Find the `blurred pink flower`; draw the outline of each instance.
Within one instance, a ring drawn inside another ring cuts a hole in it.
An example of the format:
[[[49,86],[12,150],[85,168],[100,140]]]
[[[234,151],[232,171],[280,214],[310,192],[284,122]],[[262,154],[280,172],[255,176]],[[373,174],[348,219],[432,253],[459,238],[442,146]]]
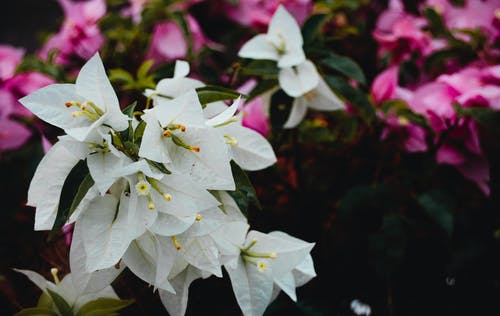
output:
[[[398,116],[390,114],[383,118],[386,126],[382,132],[381,139],[386,140],[391,135],[395,134],[401,137],[402,141],[402,145],[404,149],[408,152],[424,152],[428,150],[428,145],[426,140],[427,136],[427,133],[423,127],[419,126],[408,121],[407,119],[399,117]]]
[[[172,21],[168,21],[155,25],[149,48],[145,59],[150,59],[154,60],[156,64],[171,61],[178,59],[185,59],[187,56],[189,44],[186,39],[184,33],[179,25]],[[187,20],[193,42],[193,52],[198,53],[204,46],[213,43],[206,38],[197,21],[191,15],[187,15]]]
[[[255,27],[261,29],[267,28],[272,16],[280,4],[284,6],[297,20],[299,24],[302,24],[312,11],[312,7],[313,5],[311,0],[241,0],[236,3],[237,4],[227,3],[224,7],[225,13],[229,18],[242,25]]]
[[[30,137],[32,132],[22,124],[14,119],[17,117],[33,117],[33,114],[24,107],[19,104],[18,99],[48,84],[54,83],[54,80],[42,74],[36,72],[32,72],[15,74],[15,71],[22,59],[25,50],[6,45],[0,45],[0,142],[0,151],[17,149],[23,145]]]
[[[25,144],[25,142],[29,139],[31,135],[31,131],[22,124],[16,121],[10,119],[6,117],[0,117],[0,151],[13,150],[18,148]]]
[[[264,107],[263,98],[259,96],[247,103],[243,106],[241,106],[240,110],[243,114],[242,125],[256,131],[265,137],[269,135],[270,128],[269,119],[265,112]],[[249,80],[238,89],[239,92],[247,94],[251,91],[256,84],[256,80]]]
[[[455,6],[445,0],[427,0],[424,4],[424,6],[431,7],[433,8],[442,15],[448,28],[453,29],[469,29],[480,28],[490,34],[494,34],[496,30],[493,23],[496,18],[495,13],[497,9],[500,9],[500,2],[497,0],[466,0],[464,6]]]
[[[121,10],[121,14],[125,17],[129,17],[131,18],[133,22],[137,24],[141,22],[142,16],[142,11],[144,7],[144,5],[150,0],[129,0],[129,6]]]
[[[56,51],[55,63],[62,65],[67,66],[76,58],[87,60],[100,49],[104,42],[104,38],[99,29],[97,23],[106,13],[106,5],[104,0],[91,0],[83,2],[75,2],[71,0],[58,0],[63,9],[65,15],[65,19],[59,32],[51,37],[49,39],[42,48],[39,53],[40,57],[46,60],[52,51]]]
[[[5,80],[13,76],[17,67],[21,61],[24,55],[24,49],[14,47],[6,45],[0,45],[0,81]]]

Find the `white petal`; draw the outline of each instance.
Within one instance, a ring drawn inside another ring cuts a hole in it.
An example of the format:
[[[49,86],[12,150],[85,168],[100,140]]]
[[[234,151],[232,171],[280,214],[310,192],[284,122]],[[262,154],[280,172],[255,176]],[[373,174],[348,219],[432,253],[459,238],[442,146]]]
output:
[[[163,130],[160,125],[160,124],[156,118],[156,116],[149,112],[148,112],[142,116],[143,119],[147,124],[144,131],[139,152],[139,156],[145,158],[158,162],[163,163],[167,163],[171,161],[170,155],[167,150],[167,144],[170,140],[163,136]]]
[[[157,219],[149,229],[153,233],[163,236],[172,236],[180,234],[187,230],[195,221],[195,215],[184,217],[178,217],[168,214],[162,213],[158,213]]]
[[[317,275],[316,274],[314,267],[313,260],[310,254],[298,265],[292,271],[295,281],[297,287],[301,286],[308,282]]]
[[[128,203],[121,202],[118,206],[118,200],[113,195],[106,195],[93,201],[81,218],[77,225],[82,225],[82,237],[87,256],[87,271],[91,272],[102,269],[112,267],[121,259],[132,239],[129,232],[129,228],[127,219],[128,211]]]
[[[159,98],[158,104],[151,110],[155,115],[161,126],[164,127],[171,123],[182,124],[188,126],[204,126],[205,121],[202,108],[195,90],[193,89],[172,100],[170,100],[163,98]]]
[[[277,160],[274,152],[270,144],[262,135],[251,129],[244,127],[237,122],[219,128],[223,134],[236,138],[237,144],[230,146],[233,158],[238,165],[244,169],[252,171],[266,168],[274,164]]]
[[[226,221],[247,222],[247,218],[243,215],[237,204],[231,196],[227,192],[223,191],[217,191],[215,195],[221,203],[220,209],[226,214]],[[244,238],[238,243],[243,245]],[[246,236],[246,230],[245,233]]]
[[[297,22],[293,16],[281,5],[280,5],[274,14],[269,24],[268,33],[269,36],[278,36],[279,33],[283,37],[287,45],[294,45],[300,47],[303,45],[303,40],[300,28]]]
[[[156,266],[157,268],[155,280],[155,285],[162,285],[163,289],[167,289],[164,285],[169,283],[168,290],[173,292],[174,290],[168,279],[169,274],[173,267],[176,258],[178,254],[178,250],[174,246],[172,240],[169,238],[156,238],[157,244],[156,250],[157,252],[157,259]]]
[[[171,282],[175,290],[175,294],[164,290],[159,291],[160,298],[163,304],[171,316],[181,316],[185,315],[186,310],[187,306],[188,296],[188,292],[190,284],[195,280],[201,277],[199,270],[191,266],[190,266],[174,278]]]
[[[283,275],[278,279],[275,278],[274,281],[295,303],[297,300],[295,288],[296,288],[295,280],[291,271]]]
[[[203,271],[206,271],[219,277],[222,277],[218,250],[212,239],[208,237],[201,237],[185,239],[180,236],[178,239],[181,245],[179,252],[183,255],[184,259],[192,265]]]
[[[222,101],[216,101],[218,102],[214,102],[206,104],[206,106],[203,110],[204,116],[207,120],[208,119],[212,118],[226,110],[228,108],[226,104]]]
[[[175,64],[174,74],[173,78],[185,77],[189,74],[190,68],[189,63],[185,61],[181,60],[177,60]]]
[[[191,90],[201,87],[206,86],[201,81],[190,78],[180,77],[175,78],[166,78],[159,81],[157,85],[155,93],[160,94],[164,96],[172,98],[176,98],[186,93]],[[160,96],[154,98],[156,105],[158,100],[165,99]]]
[[[114,267],[109,268],[90,273],[86,271],[86,264],[87,258],[83,240],[82,232],[80,223],[77,223],[74,229],[70,251],[70,268],[74,287],[79,290],[79,294],[96,293],[108,287],[111,283],[124,269],[125,265],[121,263],[118,268]]]
[[[15,271],[21,273],[25,275],[39,288],[43,291],[44,291],[44,293],[47,288],[53,289],[54,288],[54,284],[53,283],[48,281],[41,275],[33,271],[28,270],[16,269],[12,269]]]
[[[285,68],[281,69],[279,75],[279,82],[281,87],[289,96],[296,97],[300,96],[313,89],[318,85],[320,77],[314,65],[311,61],[307,60],[299,65],[295,67]]]
[[[83,117],[73,118],[72,113],[76,108],[72,107],[68,109],[64,104],[71,101],[84,102],[85,99],[77,95],[74,84],[53,84],[40,89],[18,100],[22,104],[38,117],[50,124],[61,128],[65,130],[78,127],[87,127],[91,125],[91,122],[87,119]]]
[[[304,118],[306,116],[307,108],[306,100],[302,97],[299,97],[294,100],[291,111],[287,120],[285,124],[284,123],[284,128],[295,128]]]
[[[272,294],[273,286],[272,272],[270,268],[261,271],[257,270],[257,267],[251,264],[246,264],[240,256],[237,266],[233,269],[226,266],[237,301],[245,316],[258,316],[262,315],[270,302]]]
[[[123,163],[122,158],[116,156],[110,152],[96,152],[96,153],[88,155],[87,160],[87,164],[91,175],[95,183],[101,194],[104,195],[116,179],[115,175],[117,171],[122,167]]]
[[[28,194],[28,205],[37,207],[35,218],[35,230],[46,230],[51,229],[56,217],[61,191],[65,181],[70,172],[82,157],[73,156],[75,154],[67,150],[62,141],[55,144],[47,153],[38,166],[29,187]]]
[[[121,113],[118,99],[107,76],[101,58],[97,52],[82,68],[76,80],[76,92],[87,100],[93,102],[104,111],[110,113],[107,121],[115,130],[120,131],[125,130],[128,126],[128,120],[126,116]]]
[[[227,122],[228,120],[232,118],[238,109],[239,106],[241,102],[241,97],[238,97],[232,104],[232,105],[228,107],[228,108],[218,115],[206,121],[206,125],[213,126]]]
[[[344,109],[346,104],[342,101],[335,95],[322,78],[321,77],[318,86],[313,90],[309,101],[308,102],[309,107],[316,110],[329,111],[340,109]]]
[[[272,45],[270,41],[268,40],[267,35],[259,34],[254,37],[245,43],[238,53],[238,56],[245,58],[258,59],[277,60],[279,59],[279,55],[276,48]]]
[[[281,55],[279,60],[278,63],[278,67],[281,68],[286,68],[299,65],[303,63],[306,59],[306,57],[301,47],[291,47],[288,49],[287,47],[287,50],[285,54]]]
[[[204,188],[210,190],[235,190],[235,185],[231,170],[229,153],[223,137],[214,128],[203,128],[191,127],[183,134],[181,134],[183,141],[187,144],[200,147],[200,152],[194,152],[178,146],[172,143],[169,144],[169,151],[172,161],[167,167],[179,173],[190,176],[193,180]]]

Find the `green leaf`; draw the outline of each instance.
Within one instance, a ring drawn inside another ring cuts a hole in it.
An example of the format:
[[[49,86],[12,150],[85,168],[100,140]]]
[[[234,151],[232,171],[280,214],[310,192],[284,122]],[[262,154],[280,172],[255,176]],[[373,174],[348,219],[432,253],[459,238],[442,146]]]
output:
[[[262,207],[257,197],[256,192],[245,171],[233,161],[231,161],[231,168],[232,172],[235,182],[236,187],[235,191],[226,191],[235,201],[243,213],[247,214],[249,204],[252,203],[261,211]]]
[[[146,159],[146,160],[150,166],[151,166],[166,174],[171,174],[171,171],[166,168],[164,164],[153,161]]]
[[[203,105],[205,105],[212,102],[237,99],[240,96],[245,96],[238,92],[227,88],[216,86],[205,86],[196,89],[200,103]]]
[[[449,196],[440,191],[432,191],[427,193],[423,194],[418,197],[418,201],[420,205],[430,218],[435,222],[446,232],[449,237],[451,237],[453,230],[453,218],[454,200]]]
[[[111,69],[109,72],[109,78],[111,82],[120,82],[129,84],[133,84],[135,81],[133,76],[127,71],[123,69],[119,68],[115,69]]]
[[[137,105],[137,101],[135,101],[129,105],[122,111],[123,113],[131,118],[133,117],[133,114]]]
[[[326,82],[330,87],[330,88],[345,98],[347,102],[357,108],[360,112],[364,114],[366,120],[371,120],[375,118],[375,112],[373,107],[366,94],[350,85],[345,79],[337,76],[328,76],[324,78]]]
[[[246,102],[249,102],[255,98],[265,93],[266,92],[271,90],[275,88],[279,85],[278,80],[274,79],[266,79],[268,80],[263,80],[258,82],[257,84],[248,95]]]
[[[13,316],[58,316],[58,314],[54,312],[50,309],[36,307],[34,308],[26,308],[20,311]]]
[[[330,68],[339,72],[347,77],[352,79],[363,85],[366,85],[366,79],[364,74],[362,70],[356,62],[349,58],[344,56],[337,55],[331,52],[329,57],[322,60],[321,63]]]
[[[144,131],[146,127],[146,122],[144,121],[140,121],[140,122],[137,126],[134,132],[134,137],[133,135],[134,141],[134,142],[139,141],[137,140],[142,139],[144,132]]]
[[[105,315],[109,315],[126,307],[133,303],[133,300],[123,300],[111,298],[99,298],[89,302],[82,306],[77,313],[76,316],[86,316]]]
[[[45,292],[42,292],[42,293],[38,301],[37,306],[38,308],[42,308],[52,310],[52,306],[53,304],[52,300],[49,295]]]
[[[94,184],[95,183],[93,179],[90,174],[87,174],[80,184],[78,188],[78,190],[74,198],[69,211],[69,215],[71,215],[76,209],[87,193]]]
[[[271,60],[253,60],[240,69],[241,75],[252,76],[274,77],[278,77],[279,69],[276,62]]]
[[[450,31],[447,28],[442,17],[435,9],[428,7],[424,10],[423,14],[428,21],[429,23],[429,29],[431,33],[432,33],[434,37],[448,37],[452,36]]]
[[[80,186],[85,179],[89,174],[89,172],[86,160],[80,160],[71,170],[63,185],[60,196],[56,218],[48,239],[51,240],[58,231],[64,226],[71,214],[73,205],[80,202],[75,202],[80,189]],[[82,188],[82,191],[88,183]]]
[[[47,289],[48,294],[50,295],[54,303],[61,315],[62,316],[74,316],[72,309],[68,303],[67,303],[63,297],[62,297],[57,293],[49,289]]]
[[[309,44],[314,41],[315,38],[326,21],[330,18],[330,14],[317,14],[310,16],[304,23],[304,24],[302,28],[302,35],[304,40],[304,44]]]
[[[137,72],[137,77],[140,81],[141,80],[146,78],[154,63],[154,61],[152,60],[145,60],[138,69]]]

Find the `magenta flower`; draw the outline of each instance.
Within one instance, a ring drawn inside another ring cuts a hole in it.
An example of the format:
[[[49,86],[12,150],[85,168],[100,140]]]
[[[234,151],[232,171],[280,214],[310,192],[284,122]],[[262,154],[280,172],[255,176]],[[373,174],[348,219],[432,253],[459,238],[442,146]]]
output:
[[[144,7],[144,6],[148,0],[129,0],[129,6],[121,10],[121,15],[125,17],[129,17],[131,18],[133,22],[137,24],[141,22],[142,16],[142,11]]]
[[[16,120],[16,118],[25,117],[31,118],[34,115],[19,104],[18,99],[48,84],[54,83],[54,80],[40,73],[34,72],[15,74],[15,70],[23,58],[24,50],[5,45],[0,45],[0,142],[0,151],[13,150],[22,146],[30,137],[32,133],[27,127]]]
[[[63,9],[65,15],[65,19],[59,32],[51,37],[45,44],[39,53],[39,56],[44,59],[48,58],[50,52],[56,51],[55,63],[66,66],[72,63],[75,58],[86,60],[90,58],[100,49],[104,42],[104,38],[99,29],[97,23],[106,13],[106,5],[104,0],[93,0],[82,2],[74,2],[71,0],[58,0]]]
[[[312,11],[312,0],[269,0],[265,1],[259,0],[239,0],[236,4],[228,3],[224,7],[225,14],[232,20],[242,25],[254,27],[261,29],[266,29],[274,13],[280,4],[284,6],[288,12],[290,12],[301,25]]]
[[[179,25],[172,21],[155,24],[152,37],[146,58],[154,60],[156,64],[172,61],[178,59],[186,59],[189,45],[181,28]],[[193,42],[192,45],[193,53],[198,53],[206,45],[212,45],[212,42],[207,39],[195,18],[190,15],[187,15],[187,20]]]

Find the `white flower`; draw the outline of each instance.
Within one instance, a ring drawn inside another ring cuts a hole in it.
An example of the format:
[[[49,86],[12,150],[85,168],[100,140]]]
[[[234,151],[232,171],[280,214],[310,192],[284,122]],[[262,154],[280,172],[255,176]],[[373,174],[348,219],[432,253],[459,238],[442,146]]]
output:
[[[79,141],[87,140],[99,129],[109,130],[111,128],[117,131],[125,130],[128,126],[128,117],[121,112],[118,99],[107,77],[101,59],[97,53],[82,67],[75,84],[53,84],[40,89],[21,99],[19,101],[32,112],[43,120],[62,129],[69,135]]]
[[[223,136],[230,151],[232,159],[240,166],[244,169],[253,171],[266,168],[274,164],[277,160],[274,152],[270,144],[262,135],[251,129],[242,126],[241,115],[235,117],[234,115],[240,104],[240,99],[237,99],[232,105],[216,116],[206,121],[208,125],[213,126]]]
[[[231,280],[234,292],[241,309],[246,316],[262,315],[268,305],[272,301],[274,284],[283,289],[291,298],[295,300],[295,287],[300,286],[303,280],[302,276],[306,275],[311,277],[315,275],[312,262],[308,260],[309,253],[314,245],[289,236],[283,233],[275,232],[268,235],[254,231],[250,231],[247,236],[246,241],[241,248],[241,255],[233,265],[225,265]],[[297,270],[297,278],[292,274]]]
[[[319,80],[316,86],[306,92],[299,95],[294,100],[290,114],[284,126],[286,128],[295,128],[304,118],[308,108],[310,108],[321,111],[332,111],[345,108],[345,104],[334,94],[322,78],[318,77]],[[310,64],[314,67],[314,65]]]
[[[284,7],[280,5],[271,19],[267,34],[259,34],[247,42],[240,50],[238,54],[242,58],[260,59],[277,60],[279,68],[287,68],[301,64],[306,59],[302,48],[303,40],[299,26],[296,21]]]
[[[25,275],[43,291],[48,294],[47,289],[48,289],[60,295],[72,308],[74,312],[78,311],[85,303],[101,298],[111,298],[118,299],[118,297],[110,285],[99,290],[92,293],[83,293],[79,287],[74,285],[72,274],[67,274],[60,282],[57,276],[57,268],[50,271],[54,274],[55,283],[49,281],[39,274],[33,271],[27,270],[13,269]]]
[[[186,93],[172,100],[159,99],[155,107],[147,111],[142,117],[147,124],[139,152],[139,156],[162,163],[168,163],[167,168],[182,174],[186,174],[206,189],[221,190],[234,190],[235,186],[230,167],[230,157],[224,139],[217,131],[206,125],[201,106],[196,91],[192,89]]]
[[[186,77],[189,73],[190,69],[189,63],[181,60],[177,60],[175,65],[173,78],[165,78],[159,81],[157,85],[155,90],[150,89],[146,89],[144,94],[148,97],[151,97],[156,100],[160,98],[168,98],[173,99],[180,96],[184,94],[190,90],[205,86],[205,84],[198,80]]]

